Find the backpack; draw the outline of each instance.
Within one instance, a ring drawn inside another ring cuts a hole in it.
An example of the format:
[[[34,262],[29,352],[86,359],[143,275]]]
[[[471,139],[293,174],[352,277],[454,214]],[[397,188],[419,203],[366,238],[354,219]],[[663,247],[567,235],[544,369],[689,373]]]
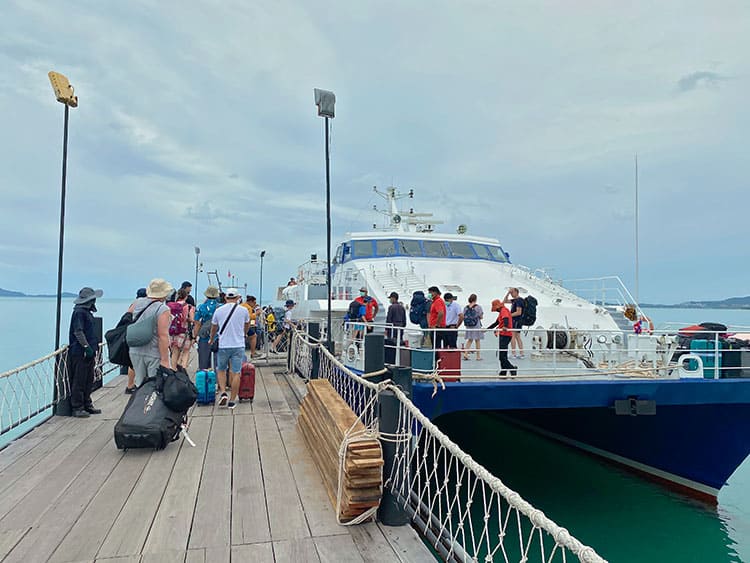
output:
[[[521,326],[531,326],[536,323],[537,299],[530,295],[524,299],[523,311],[521,317]]]
[[[480,318],[479,313],[477,309],[478,306],[470,307],[472,306],[467,306],[464,310],[464,325],[467,327],[475,327],[479,324]]]
[[[350,321],[357,321],[361,319],[359,312],[362,304],[358,301],[354,300],[349,304],[348,309],[345,320]]]
[[[188,329],[187,314],[188,307],[183,303],[175,301],[167,303],[167,304],[172,314],[172,320],[169,329],[169,335],[174,336],[186,333]]]
[[[425,322],[430,306],[430,301],[425,296],[423,291],[419,290],[414,292],[410,303],[409,318],[412,323],[422,326],[427,324]]]

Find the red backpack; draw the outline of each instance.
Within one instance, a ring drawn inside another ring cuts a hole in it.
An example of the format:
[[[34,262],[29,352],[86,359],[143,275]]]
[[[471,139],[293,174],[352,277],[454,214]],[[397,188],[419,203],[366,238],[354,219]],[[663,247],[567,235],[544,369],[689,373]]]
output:
[[[168,306],[172,315],[172,318],[169,329],[169,335],[174,336],[187,333],[188,327],[188,306],[184,303],[175,301],[167,303]]]

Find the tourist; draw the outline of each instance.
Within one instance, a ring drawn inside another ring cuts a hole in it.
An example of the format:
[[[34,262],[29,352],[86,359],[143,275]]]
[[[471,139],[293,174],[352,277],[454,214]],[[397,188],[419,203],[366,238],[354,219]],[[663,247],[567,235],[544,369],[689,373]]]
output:
[[[360,295],[354,300],[357,301],[366,307],[365,319],[367,323],[372,323],[377,315],[379,310],[379,305],[375,299],[368,295],[368,291],[366,287],[360,287]],[[369,334],[373,331],[373,327],[368,324],[366,330]]]
[[[518,288],[513,287],[509,289],[504,298],[504,303],[511,303],[510,313],[512,318],[512,326],[513,330],[510,345],[510,351],[514,358],[524,358],[524,350],[521,338],[521,334],[523,309],[525,304],[524,299],[520,297]],[[513,354],[514,345],[517,353]]]
[[[505,375],[509,372],[511,376],[517,375],[517,367],[510,363],[508,359],[508,347],[513,333],[511,329],[512,327],[512,320],[510,312],[504,305],[503,301],[499,299],[492,300],[492,311],[498,313],[497,320],[487,328],[492,329],[498,327],[495,333],[498,337],[499,353],[499,357],[501,368],[499,375]]]
[[[195,313],[193,331],[193,339],[198,341],[198,370],[209,370],[215,367],[215,354],[212,354],[209,342],[211,327],[211,321],[218,306],[219,291],[217,287],[213,286],[208,286],[204,292],[206,299],[202,304],[198,306]]]
[[[297,284],[297,282],[294,277],[291,277],[287,284],[287,287],[296,286]]]
[[[251,295],[246,295],[246,301],[242,305],[248,312],[250,319],[250,327],[247,334],[248,346],[251,358],[256,357],[257,334],[259,329],[260,319],[262,319],[262,312],[256,301],[255,297]]]
[[[135,389],[135,373],[132,366],[121,366],[120,375],[127,375],[127,382],[125,392],[125,394],[132,394]],[[136,299],[146,297],[146,288],[138,288],[136,295]]]
[[[250,318],[247,310],[239,305],[240,297],[239,291],[234,288],[227,288],[225,295],[227,303],[219,307],[215,312],[211,321],[211,332],[209,344],[213,344],[214,340],[218,338],[217,367],[217,380],[220,396],[218,406],[226,406],[230,409],[234,409],[236,405],[236,400],[239,390],[241,369],[245,358],[245,335],[248,331],[250,324]],[[230,391],[230,397],[226,393],[227,381],[229,381]]]
[[[145,379],[155,377],[159,366],[170,368],[169,343],[169,328],[172,316],[169,307],[164,303],[174,289],[165,279],[157,278],[152,280],[148,285],[145,298],[138,298],[128,310],[138,319],[136,323],[151,323],[153,327],[153,335],[151,340],[143,346],[130,346],[130,356],[135,374],[135,385],[140,387]]]
[[[284,315],[283,324],[283,330],[278,334],[271,347],[271,353],[278,353],[278,347],[284,337],[287,339],[287,348],[291,337],[291,331],[296,325],[292,318],[292,310],[295,305],[294,300],[288,299],[285,303],[286,310]]]
[[[172,316],[170,327],[170,339],[171,365],[178,369],[183,368],[188,364],[192,346],[192,327],[195,317],[195,307],[189,303],[190,296],[186,288],[182,287],[177,291],[176,300],[169,305]]]
[[[483,310],[481,306],[477,304],[477,294],[470,294],[468,301],[468,305],[464,308],[463,317],[463,322],[466,329],[466,339],[464,349],[464,360],[469,360],[469,354],[475,352],[471,351],[471,343],[475,342],[476,356],[476,361],[481,360],[480,351],[480,342],[484,336],[484,332],[481,328],[482,326],[481,322],[483,318]]]
[[[406,325],[406,312],[404,306],[399,300],[399,295],[394,291],[389,294],[390,305],[387,312],[386,323],[389,328],[386,328],[386,336],[396,341],[397,346],[403,341],[403,329]]]
[[[446,292],[444,298],[446,309],[446,330],[445,332],[446,348],[457,348],[457,341],[458,331],[463,321],[463,313],[459,304],[455,301],[455,297],[450,292]]]
[[[69,328],[68,373],[70,380],[70,401],[73,417],[87,418],[92,414],[100,414],[101,410],[94,407],[91,397],[91,392],[94,379],[95,358],[100,344],[94,329],[94,318],[93,314],[96,310],[96,299],[103,295],[103,290],[95,290],[89,287],[84,287],[79,292],[78,296],[75,300]]]
[[[445,334],[446,320],[446,306],[442,297],[439,288],[434,285],[427,289],[430,295],[431,303],[428,319],[428,326],[433,333],[433,341],[436,349],[442,349],[446,348]]]
[[[350,302],[345,319],[349,324],[350,329],[352,332],[352,339],[357,342],[363,339],[366,325],[366,306],[356,299]]]

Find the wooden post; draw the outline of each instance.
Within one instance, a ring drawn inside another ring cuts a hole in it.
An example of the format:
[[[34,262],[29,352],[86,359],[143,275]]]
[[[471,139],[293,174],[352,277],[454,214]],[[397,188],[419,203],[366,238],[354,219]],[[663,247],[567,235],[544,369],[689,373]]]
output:
[[[381,371],[384,367],[384,335],[371,333],[365,335],[364,342],[364,373],[370,373]],[[370,378],[371,381],[376,382],[383,381],[383,376]]]
[[[384,484],[382,497],[378,512],[378,520],[387,526],[403,526],[409,522],[409,516],[397,497],[388,488],[387,483],[392,472],[396,459],[397,444],[391,440],[381,440],[381,446],[383,454],[383,480]],[[398,425],[399,419],[400,403],[394,392],[389,390],[384,390],[379,393],[379,407],[380,411],[379,422],[379,429],[381,433],[391,436],[399,431]],[[411,370],[407,368],[410,376]]]

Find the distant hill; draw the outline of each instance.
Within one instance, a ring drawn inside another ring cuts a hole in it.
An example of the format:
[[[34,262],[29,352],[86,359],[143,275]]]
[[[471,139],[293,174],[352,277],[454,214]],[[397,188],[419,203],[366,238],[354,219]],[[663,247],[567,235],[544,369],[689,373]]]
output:
[[[0,297],[21,297],[19,298],[28,297],[48,297],[56,297],[57,294],[45,294],[31,295],[16,291],[8,290],[0,288]],[[72,293],[68,292],[63,292],[61,297],[68,298],[77,297],[77,294]]]
[[[688,301],[672,305],[658,304],[650,304],[642,303],[640,307],[665,308],[678,308],[701,309],[750,309],[750,295],[743,297],[734,297],[721,300]]]

